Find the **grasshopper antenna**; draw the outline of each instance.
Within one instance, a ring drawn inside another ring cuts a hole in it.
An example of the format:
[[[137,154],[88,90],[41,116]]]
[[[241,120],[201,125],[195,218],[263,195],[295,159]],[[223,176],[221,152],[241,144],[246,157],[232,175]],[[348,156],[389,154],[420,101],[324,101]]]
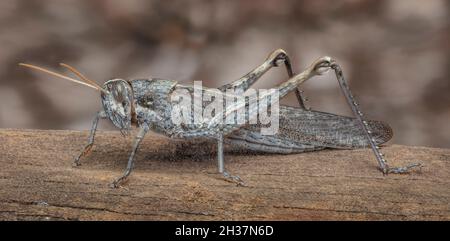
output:
[[[104,89],[94,81],[86,77],[73,67],[69,65],[64,63],[60,63],[60,65],[66,68],[72,72],[76,75],[81,79],[95,86],[99,89]]]
[[[33,65],[24,63],[19,63],[19,66],[22,66],[41,71],[57,77],[65,79],[79,84],[84,85],[97,90],[104,93],[107,93],[107,91],[91,80],[89,80],[77,71],[71,67],[67,65],[69,67],[64,66],[73,72],[79,77],[84,80],[89,82],[91,83],[88,83],[74,79],[58,73]]]

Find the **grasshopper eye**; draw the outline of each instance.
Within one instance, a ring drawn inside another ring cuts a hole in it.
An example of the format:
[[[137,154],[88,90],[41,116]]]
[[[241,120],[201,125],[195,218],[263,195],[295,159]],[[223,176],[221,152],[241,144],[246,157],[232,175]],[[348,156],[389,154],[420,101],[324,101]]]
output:
[[[120,103],[124,103],[125,102],[124,97],[121,93],[120,95],[120,91],[117,89],[116,88],[113,92],[113,96],[116,101]]]
[[[128,128],[130,124],[132,103],[133,99],[131,87],[129,85],[125,80],[119,79],[113,79],[109,80],[104,84],[108,90],[108,94],[103,96],[102,95],[103,100],[102,102],[106,112],[110,112],[109,118],[113,121],[114,125],[122,129],[124,128]]]

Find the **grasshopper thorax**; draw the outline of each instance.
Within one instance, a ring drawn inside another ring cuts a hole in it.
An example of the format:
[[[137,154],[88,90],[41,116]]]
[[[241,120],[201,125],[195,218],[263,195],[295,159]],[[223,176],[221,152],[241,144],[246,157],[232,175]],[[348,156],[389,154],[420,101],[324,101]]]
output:
[[[131,129],[131,125],[133,106],[133,93],[132,88],[128,82],[122,79],[114,79],[104,82],[103,89],[107,91],[101,93],[102,104],[105,112],[108,117],[116,127],[118,127],[123,133],[127,133]]]

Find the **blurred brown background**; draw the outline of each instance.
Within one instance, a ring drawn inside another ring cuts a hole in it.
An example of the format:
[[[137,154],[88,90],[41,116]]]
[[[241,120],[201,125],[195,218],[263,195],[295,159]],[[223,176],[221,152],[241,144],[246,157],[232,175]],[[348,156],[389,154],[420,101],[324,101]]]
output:
[[[18,67],[17,63],[22,61],[56,69],[61,61],[75,66],[88,77],[101,83],[113,77],[125,78],[162,77],[188,83],[194,80],[205,80],[204,84],[210,87],[219,86],[238,78],[262,62],[273,49],[282,48],[290,54],[296,73],[324,54],[332,56],[341,63],[351,87],[367,117],[389,122],[395,131],[394,143],[440,147],[450,147],[450,0],[359,0],[331,1],[320,0],[236,1],[218,1],[202,0],[194,1],[86,0],[82,1],[54,0],[2,0],[0,7],[0,128],[89,129],[95,112],[101,108],[98,93],[93,90]],[[303,85],[314,109],[349,115],[350,113],[332,72],[322,77],[316,78]],[[284,67],[270,71],[256,87],[270,87],[286,79]],[[295,96],[291,95],[283,103],[295,105]],[[111,125],[104,121],[99,128],[111,129]]]

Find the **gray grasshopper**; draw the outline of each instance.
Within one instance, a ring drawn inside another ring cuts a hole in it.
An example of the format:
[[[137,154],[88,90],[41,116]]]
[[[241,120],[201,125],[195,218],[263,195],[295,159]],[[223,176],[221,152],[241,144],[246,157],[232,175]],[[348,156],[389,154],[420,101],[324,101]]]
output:
[[[25,64],[20,65],[31,68],[93,88],[100,92],[103,109],[96,114],[92,126],[88,142],[83,151],[75,158],[74,166],[80,165],[80,158],[89,153],[93,145],[98,121],[107,118],[126,136],[134,125],[139,128],[125,172],[110,185],[117,188],[130,174],[133,168],[135,155],[141,141],[149,130],[162,134],[171,138],[206,138],[217,141],[218,171],[227,179],[242,185],[242,180],[237,176],[229,174],[224,167],[224,143],[243,149],[266,153],[278,153],[287,154],[321,150],[326,148],[349,149],[370,147],[373,151],[383,174],[394,173],[406,173],[412,168],[422,166],[416,163],[403,167],[389,167],[378,147],[392,138],[392,129],[386,124],[380,121],[364,120],[363,115],[354,99],[345,80],[340,66],[331,57],[321,57],[299,74],[294,74],[289,57],[284,50],[278,49],[271,53],[263,63],[239,79],[229,84],[223,86],[218,89],[224,91],[232,89],[237,93],[243,93],[264,74],[273,67],[284,65],[290,78],[276,87],[280,98],[294,91],[297,97],[300,107],[292,107],[280,105],[279,114],[279,130],[277,134],[267,136],[260,134],[261,125],[235,124],[221,124],[212,119],[201,124],[189,125],[175,125],[171,119],[171,111],[174,104],[170,97],[172,92],[183,89],[192,95],[195,91],[192,86],[179,84],[177,81],[161,79],[137,79],[128,81],[121,79],[114,79],[106,81],[102,86],[84,76],[69,65],[61,64],[78,76],[80,81],[33,65]],[[315,76],[321,75],[329,70],[334,70],[341,89],[355,117],[354,118],[311,110],[305,107],[305,100],[298,88],[300,84]],[[241,108],[248,108],[248,105],[236,105],[231,109],[224,109],[224,116]],[[247,116],[257,115],[256,109],[246,109]],[[203,94],[208,95],[214,89],[203,88]],[[258,100],[269,97],[260,95]]]

